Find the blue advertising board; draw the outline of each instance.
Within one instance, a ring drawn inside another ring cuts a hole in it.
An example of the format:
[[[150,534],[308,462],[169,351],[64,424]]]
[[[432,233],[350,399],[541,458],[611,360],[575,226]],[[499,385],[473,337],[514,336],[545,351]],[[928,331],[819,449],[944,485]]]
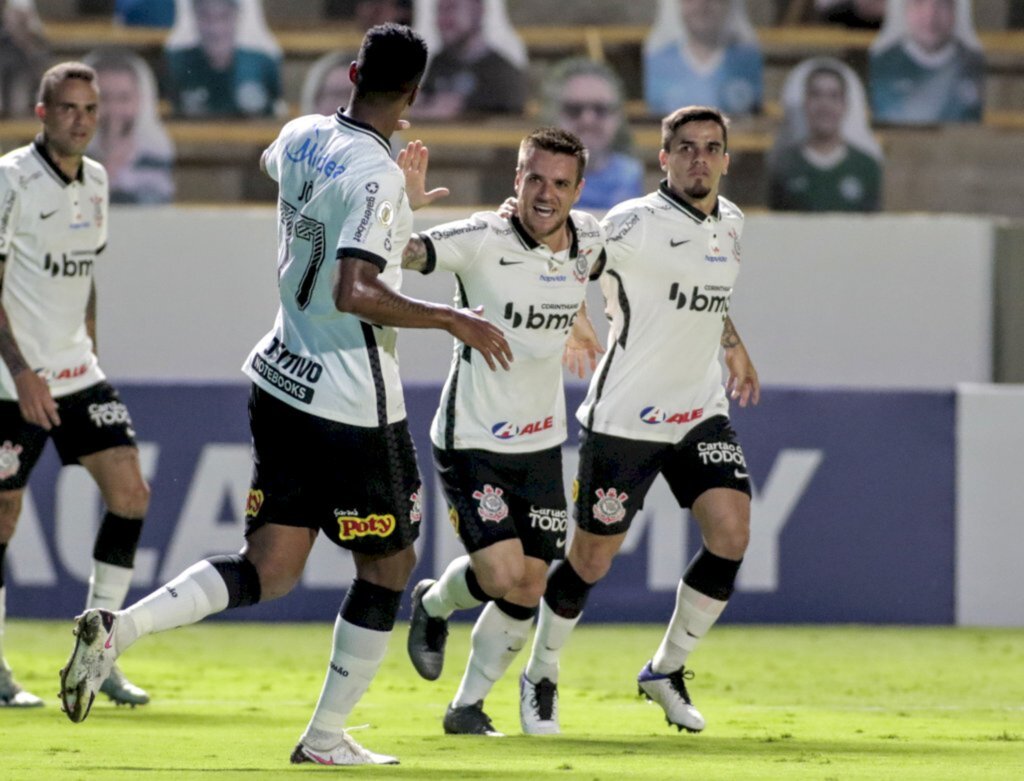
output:
[[[954,622],[955,458],[955,393],[769,388],[758,407],[732,411],[755,485],[751,544],[724,622],[848,622],[946,624]],[[152,488],[151,509],[143,531],[130,600],[143,596],[205,556],[240,550],[250,470],[246,385],[118,384],[132,415],[139,438],[143,467]],[[49,447],[31,480],[19,527],[7,555],[8,615],[69,619],[83,607],[95,529],[103,511],[97,490],[82,468],[63,469]],[[657,481],[609,576],[593,590],[585,621],[666,621],[672,611],[676,584],[700,542],[696,527],[676,505],[664,482]],[[427,431],[441,389],[436,386],[407,387],[407,406],[425,485],[419,563],[412,579],[437,574],[462,549],[452,531],[435,480]],[[237,620],[332,620],[354,572],[349,555],[320,539],[297,590],[280,600],[224,615]],[[576,427],[565,446],[567,489],[576,463]],[[568,389],[569,410],[582,400],[582,387]]]

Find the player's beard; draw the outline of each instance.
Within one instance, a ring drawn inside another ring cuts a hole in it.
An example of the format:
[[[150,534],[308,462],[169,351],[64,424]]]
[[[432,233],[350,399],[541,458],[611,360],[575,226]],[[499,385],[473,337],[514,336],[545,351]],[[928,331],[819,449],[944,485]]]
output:
[[[711,188],[700,180],[684,189],[684,193],[689,197],[695,200],[701,200],[707,197],[711,192]]]

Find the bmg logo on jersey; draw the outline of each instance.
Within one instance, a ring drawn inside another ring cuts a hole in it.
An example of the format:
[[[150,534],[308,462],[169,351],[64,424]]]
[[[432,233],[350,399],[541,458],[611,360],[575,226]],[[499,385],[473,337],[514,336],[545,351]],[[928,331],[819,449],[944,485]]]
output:
[[[576,318],[578,304],[564,304],[546,303],[540,305],[539,310],[530,304],[525,314],[516,310],[512,302],[507,302],[503,311],[504,319],[510,322],[513,328],[523,327],[530,330],[565,330],[571,327]]]
[[[43,270],[49,273],[51,277],[75,277],[91,275],[92,268],[94,263],[94,256],[90,255],[78,258],[62,253],[59,260],[48,253],[44,257]]]
[[[358,537],[371,536],[377,536],[382,538],[390,536],[396,527],[395,516],[390,514],[382,515],[373,514],[363,517],[336,514],[336,519],[339,524],[339,540],[350,540]]]
[[[670,288],[668,299],[675,302],[677,310],[687,308],[691,311],[727,314],[732,287],[709,285],[704,286],[705,293],[702,293],[698,287],[694,286],[689,297],[682,291],[679,283],[673,282]]]

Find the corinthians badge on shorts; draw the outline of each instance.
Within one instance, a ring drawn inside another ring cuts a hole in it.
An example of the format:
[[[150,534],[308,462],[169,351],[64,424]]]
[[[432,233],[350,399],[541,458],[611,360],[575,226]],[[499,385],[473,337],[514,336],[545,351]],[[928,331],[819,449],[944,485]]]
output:
[[[616,488],[612,487],[606,492],[602,489],[597,489],[595,493],[598,499],[597,503],[593,505],[593,514],[595,518],[603,523],[610,525],[620,521],[625,517],[626,511],[624,505],[629,495],[624,493],[619,495]]]
[[[508,506],[503,498],[503,489],[494,487],[485,483],[483,491],[475,491],[472,497],[479,500],[478,512],[481,518],[486,521],[499,522],[509,515]]]

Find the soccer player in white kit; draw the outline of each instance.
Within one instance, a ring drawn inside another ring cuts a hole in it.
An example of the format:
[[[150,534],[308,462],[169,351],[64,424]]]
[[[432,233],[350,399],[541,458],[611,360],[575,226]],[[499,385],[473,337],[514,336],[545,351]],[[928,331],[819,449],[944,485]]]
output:
[[[607,254],[600,279],[611,321],[608,346],[577,415],[582,427],[579,471],[574,487],[576,529],[567,558],[551,572],[525,677],[558,684],[558,655],[581,614],[590,588],[607,573],[633,518],[658,473],[664,476],[681,507],[690,509],[701,530],[704,545],[685,571],[677,591],[676,608],[661,644],[637,677],[640,691],[663,708],[669,724],[694,732],[702,730],[706,721],[692,704],[684,682],[693,675],[685,666],[688,656],[725,608],[749,539],[750,481],[742,450],[728,421],[729,395],[742,406],[759,400],[760,387],[756,371],[728,315],[729,300],[740,268],[743,215],[733,203],[718,195],[720,179],[728,167],[726,118],[715,108],[690,105],[664,118],[659,161],[667,176],[657,191],[615,206],[602,221],[607,237]],[[720,347],[730,374],[723,386]]]
[[[246,510],[246,543],[239,555],[214,557],[201,562],[123,612],[88,611],[78,619],[76,644],[62,677],[62,699],[73,722],[86,718],[97,679],[111,662],[141,636],[198,621],[215,612],[281,597],[298,582],[318,532],[352,553],[357,571],[336,619],[332,652],[320,698],[311,720],[291,756],[291,762],[333,765],[396,764],[397,758],[364,750],[344,729],[347,717],[368,687],[382,661],[415,556],[413,546],[421,521],[420,480],[406,418],[395,343],[395,326],[445,329],[479,352],[489,366],[507,366],[511,356],[501,330],[474,312],[410,299],[399,293],[401,253],[412,230],[412,210],[401,171],[391,158],[388,139],[399,126],[401,113],[414,101],[428,55],[422,38],[407,27],[388,24],[369,29],[349,74],[355,88],[347,108],[331,116],[308,115],[289,122],[262,156],[263,169],[279,183],[278,268],[280,307],[274,327],[254,348],[243,367],[253,384],[249,407],[255,465]]]
[[[433,452],[455,530],[469,554],[451,562],[437,581],[428,578],[415,585],[408,649],[416,670],[430,681],[441,674],[448,619],[453,612],[487,603],[473,629],[471,654],[462,682],[442,721],[448,734],[499,735],[483,708],[483,700],[526,643],[551,561],[563,558],[567,527],[567,510],[562,475],[561,445],[567,432],[561,361],[569,331],[582,304],[592,267],[603,257],[604,238],[596,218],[585,212],[570,210],[582,190],[586,154],[582,142],[568,131],[542,127],[529,134],[520,145],[515,179],[516,215],[508,219],[490,211],[439,226],[413,238],[402,265],[426,272],[441,269],[454,272],[462,305],[482,305],[503,326],[516,358],[509,372],[493,374],[458,341],[431,430]],[[555,704],[547,692],[522,679],[520,698],[545,712]],[[532,721],[523,721],[523,731],[532,732]]]
[[[136,550],[149,500],[149,489],[142,475],[130,413],[99,367],[96,352],[96,298],[93,270],[108,237],[108,181],[104,167],[83,155],[97,128],[98,91],[95,71],[80,62],[65,62],[50,68],[41,78],[36,114],[44,127],[33,143],[0,157],[0,467],[0,707],[42,706],[43,700],[18,686],[2,654],[6,595],[3,573],[4,555],[19,519],[26,483],[48,439],[52,439],[64,465],[82,464],[97,484],[106,507],[94,545],[86,608],[119,609],[129,591]],[[128,681],[116,666],[97,684],[116,704],[142,705],[149,701],[147,693]]]

